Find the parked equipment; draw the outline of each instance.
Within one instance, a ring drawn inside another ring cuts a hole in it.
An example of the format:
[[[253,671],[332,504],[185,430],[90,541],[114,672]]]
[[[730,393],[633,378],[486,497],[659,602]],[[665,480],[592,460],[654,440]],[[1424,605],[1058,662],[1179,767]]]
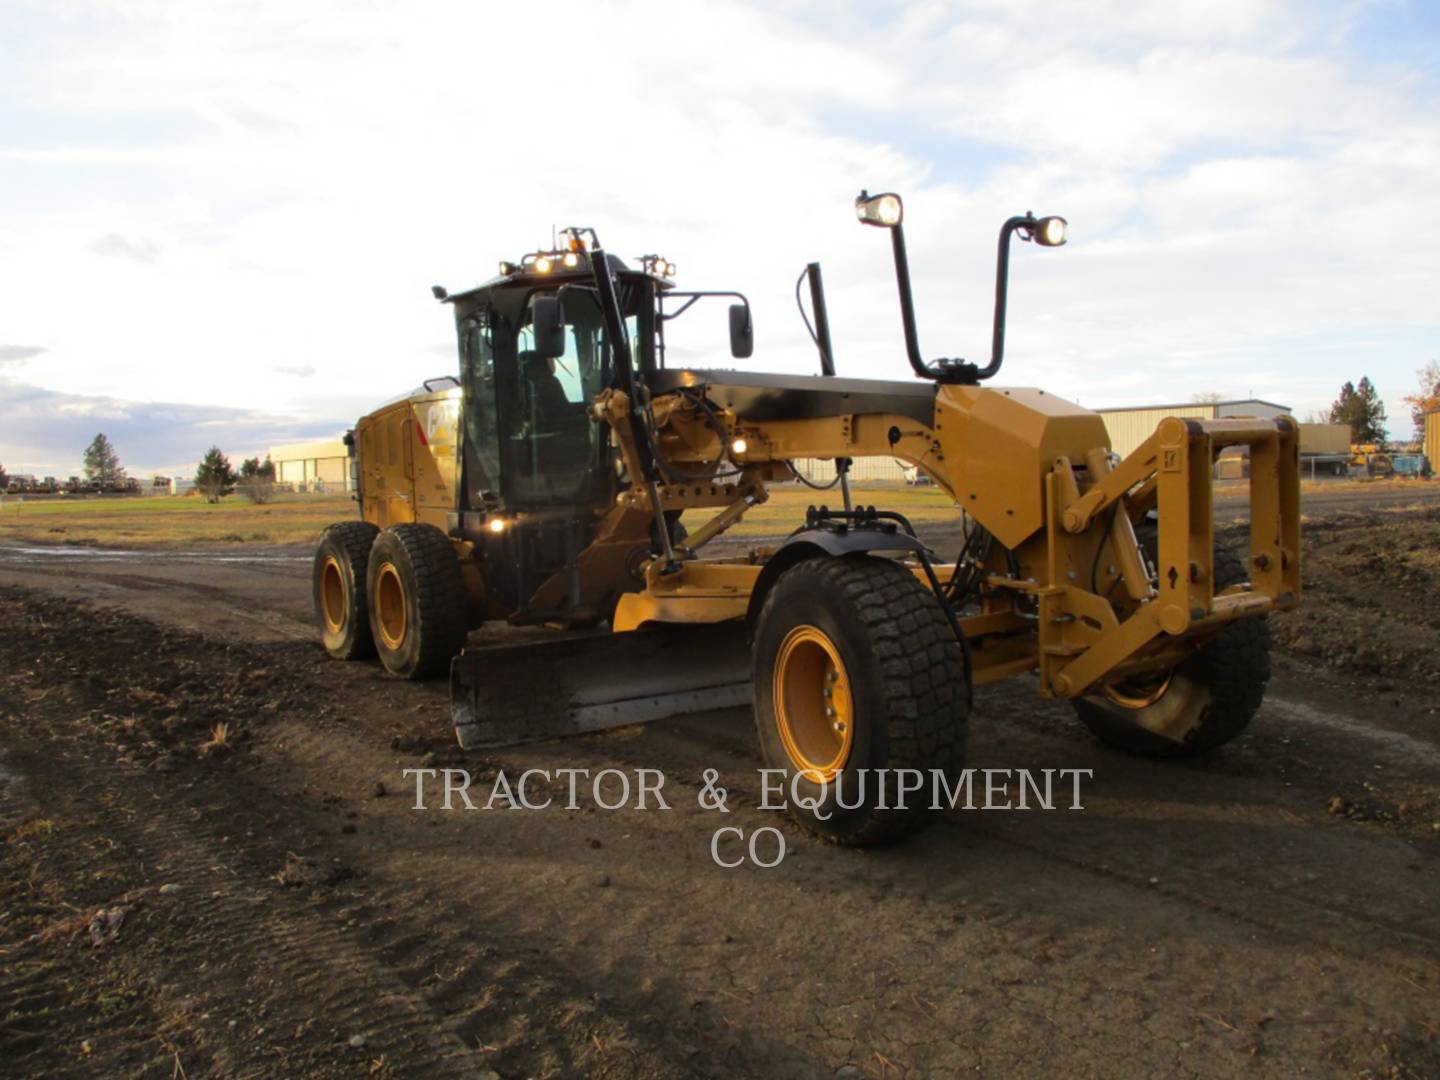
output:
[[[986,387],[1003,362],[1009,252],[1014,238],[1052,248],[1065,243],[1064,219],[1014,216],[1000,229],[991,359],[925,359],[919,344],[898,195],[860,196],[859,221],[890,232],[911,382],[836,378],[818,266],[807,267],[821,376],[667,367],[665,327],[704,300],[727,298],[731,356],[748,359],[754,346],[750,306],[741,293],[678,290],[672,263],[650,255],[636,271],[605,251],[591,228],[564,229],[557,249],[531,253],[479,288],[455,295],[433,291],[455,310],[461,370],[363,418],[350,437],[362,517],[327,529],[315,557],[314,593],[326,649],[338,659],[376,655],[392,674],[413,679],[450,672],[456,737],[467,747],[549,737],[752,700],[763,757],[818,801],[818,812],[794,811],[806,826],[846,844],[892,840],[925,824],[925,809],[889,810],[873,784],[853,809],[840,809],[835,791],[868,769],[960,770],[973,687],[1034,671],[1041,695],[1067,699],[1100,738],[1131,751],[1167,757],[1201,753],[1234,738],[1258,710],[1269,674],[1266,613],[1295,606],[1300,596],[1297,426],[1293,419],[1166,419],[1134,454],[1116,459],[1099,415],[1038,389]],[[817,507],[780,545],[730,557],[700,558],[703,548],[766,499],[766,484],[792,479],[797,458],[835,459],[843,480],[850,458],[888,455],[916,466],[966,512],[958,560],[942,567],[901,514],[840,497],[844,508]],[[1213,547],[1211,462],[1228,445],[1250,448],[1249,559]],[[467,631],[488,620],[555,628],[547,641],[463,651]],[[688,534],[678,521],[685,511],[709,515]]]
[[[1350,463],[1352,469],[1370,477],[1389,477],[1394,475],[1395,471],[1392,457],[1383,445],[1372,443],[1366,444],[1352,444]]]

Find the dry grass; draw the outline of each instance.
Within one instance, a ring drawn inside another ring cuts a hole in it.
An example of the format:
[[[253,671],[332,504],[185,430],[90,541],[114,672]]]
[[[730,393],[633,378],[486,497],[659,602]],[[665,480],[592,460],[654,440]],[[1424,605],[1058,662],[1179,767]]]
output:
[[[0,543],[36,543],[132,548],[184,548],[232,544],[255,546],[312,545],[327,524],[358,517],[358,505],[347,495],[281,495],[265,505],[254,505],[233,496],[214,506],[195,496],[90,498],[76,497],[8,499],[0,503]],[[790,485],[771,489],[769,501],[751,510],[726,536],[754,537],[783,535],[803,523],[806,508],[811,505],[841,506],[839,489],[821,491]],[[854,502],[899,511],[918,524],[956,520],[958,512],[938,488],[896,485],[855,486]],[[1411,480],[1303,481],[1302,490],[1307,493],[1393,490],[1428,491],[1440,486],[1440,481]],[[1248,485],[1241,481],[1217,484],[1216,497],[1225,502],[1246,498]],[[714,514],[713,510],[688,511],[683,520],[692,532]]]
[[[348,495],[320,496],[280,496],[266,505],[254,505],[232,495],[215,506],[196,496],[158,497],[75,497],[8,499],[0,506],[0,543],[39,543],[134,548],[179,548],[216,544],[278,545],[314,543],[322,529],[334,521],[358,517],[358,506]]]

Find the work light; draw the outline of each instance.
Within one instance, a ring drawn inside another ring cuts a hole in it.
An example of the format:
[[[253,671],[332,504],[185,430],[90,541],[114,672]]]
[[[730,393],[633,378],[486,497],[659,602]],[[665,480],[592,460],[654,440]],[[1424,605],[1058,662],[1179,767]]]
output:
[[[865,224],[888,228],[896,227],[902,223],[903,215],[903,205],[899,195],[892,193],[884,193],[872,196],[863,191],[854,203],[859,221]]]
[[[1033,232],[1033,237],[1036,243],[1042,246],[1055,247],[1063,245],[1067,237],[1068,223],[1065,218],[1057,216],[1048,216],[1038,220]]]

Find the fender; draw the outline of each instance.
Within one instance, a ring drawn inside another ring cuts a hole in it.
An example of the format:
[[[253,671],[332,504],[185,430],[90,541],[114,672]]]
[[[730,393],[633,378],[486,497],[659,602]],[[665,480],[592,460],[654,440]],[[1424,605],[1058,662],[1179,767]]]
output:
[[[755,624],[769,591],[784,572],[799,562],[818,557],[841,557],[872,552],[926,552],[926,547],[918,539],[892,526],[888,527],[819,527],[802,529],[792,534],[766,563],[754,584],[746,616],[747,631],[752,638]]]

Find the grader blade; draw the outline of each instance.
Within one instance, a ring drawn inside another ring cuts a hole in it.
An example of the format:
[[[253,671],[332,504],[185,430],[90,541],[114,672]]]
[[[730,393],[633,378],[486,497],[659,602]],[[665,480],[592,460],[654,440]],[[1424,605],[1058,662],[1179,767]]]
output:
[[[459,745],[465,749],[490,748],[564,737],[674,716],[751,703],[750,656],[743,623],[731,622],[700,626],[641,630],[464,651],[451,662],[452,715]]]

